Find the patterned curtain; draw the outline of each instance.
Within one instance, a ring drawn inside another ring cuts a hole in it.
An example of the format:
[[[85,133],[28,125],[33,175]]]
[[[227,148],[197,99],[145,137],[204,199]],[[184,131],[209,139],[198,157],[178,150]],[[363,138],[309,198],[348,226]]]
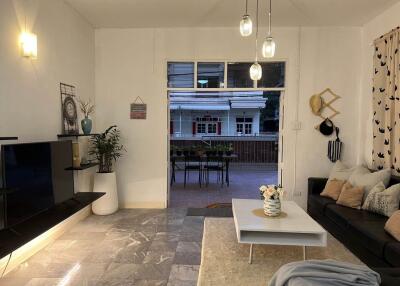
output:
[[[391,168],[394,175],[400,175],[400,92],[397,87],[400,87],[400,68],[399,47],[400,31],[395,31],[383,37],[375,42],[374,66],[373,87],[373,162],[375,169]]]

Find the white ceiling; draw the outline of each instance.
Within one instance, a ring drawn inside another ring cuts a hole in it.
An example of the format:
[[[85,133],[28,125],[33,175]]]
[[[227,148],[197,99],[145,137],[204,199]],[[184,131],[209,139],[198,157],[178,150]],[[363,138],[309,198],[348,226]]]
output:
[[[74,8],[96,28],[116,28],[149,27],[223,27],[237,26],[240,18],[244,12],[245,0],[64,0]],[[361,26],[400,0],[273,0],[273,26],[279,26]],[[260,0],[260,25],[267,25],[266,13],[268,0]],[[256,0],[249,0],[249,13],[254,20]]]

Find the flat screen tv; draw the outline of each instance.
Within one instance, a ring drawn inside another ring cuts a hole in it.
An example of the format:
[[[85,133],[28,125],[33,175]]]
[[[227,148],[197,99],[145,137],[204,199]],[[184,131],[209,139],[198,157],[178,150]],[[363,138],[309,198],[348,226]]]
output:
[[[74,193],[74,180],[72,168],[72,145],[71,141],[57,141],[55,142],[45,142],[21,144],[3,145],[1,149],[3,181],[3,187],[14,190],[5,196],[4,209],[4,227],[7,228],[22,222],[31,217],[73,197]]]

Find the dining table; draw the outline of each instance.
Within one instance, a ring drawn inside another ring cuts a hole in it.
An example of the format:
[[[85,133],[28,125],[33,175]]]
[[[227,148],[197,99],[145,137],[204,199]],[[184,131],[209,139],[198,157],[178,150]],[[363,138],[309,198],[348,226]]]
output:
[[[198,155],[187,155],[181,154],[183,155],[174,154],[170,155],[171,169],[171,178],[170,183],[172,187],[173,182],[176,182],[176,163],[180,161],[185,161],[185,158],[188,157],[194,158],[195,157],[199,159],[199,163],[207,162],[207,158],[214,158],[212,159],[218,158],[222,160],[224,162],[225,166],[225,181],[228,187],[230,182],[229,171],[230,162],[233,160],[238,158],[238,155],[233,153],[234,154],[212,155],[210,156],[206,154]]]

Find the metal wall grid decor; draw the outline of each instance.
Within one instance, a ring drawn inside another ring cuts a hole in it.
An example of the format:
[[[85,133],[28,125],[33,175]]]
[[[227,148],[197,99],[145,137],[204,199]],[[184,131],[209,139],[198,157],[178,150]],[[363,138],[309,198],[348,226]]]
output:
[[[62,134],[79,134],[78,116],[76,98],[76,90],[75,86],[66,84],[64,83],[60,83],[61,104],[62,110]]]

